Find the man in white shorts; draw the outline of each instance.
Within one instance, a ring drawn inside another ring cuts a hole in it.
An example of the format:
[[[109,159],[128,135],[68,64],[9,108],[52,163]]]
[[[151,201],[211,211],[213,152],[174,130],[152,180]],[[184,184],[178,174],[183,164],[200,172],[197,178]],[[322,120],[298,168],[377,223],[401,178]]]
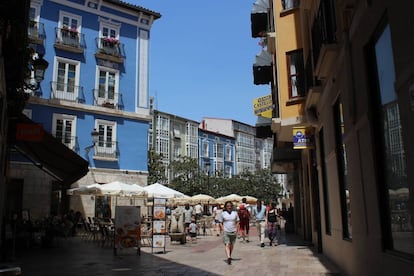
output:
[[[236,211],[233,210],[233,204],[231,201],[227,201],[224,206],[224,209],[219,219],[220,223],[222,224],[223,234],[223,240],[225,247],[225,251],[227,258],[227,262],[230,266],[232,260],[231,255],[233,251],[234,245],[236,241],[236,237],[239,230],[239,222],[240,220]]]

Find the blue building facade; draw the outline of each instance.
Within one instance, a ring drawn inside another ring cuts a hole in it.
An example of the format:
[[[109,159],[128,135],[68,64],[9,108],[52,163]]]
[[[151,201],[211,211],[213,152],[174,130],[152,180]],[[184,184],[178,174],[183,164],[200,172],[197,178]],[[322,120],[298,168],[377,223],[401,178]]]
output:
[[[42,125],[44,129],[89,163],[89,172],[74,183],[63,183],[38,169],[32,169],[24,162],[16,162],[13,166],[11,174],[23,181],[23,199],[29,195],[45,202],[46,207],[39,208],[23,200],[23,208],[34,209],[37,216],[47,215],[56,205],[63,209],[74,208],[78,210],[82,208],[85,215],[94,216],[93,203],[78,199],[66,198],[65,190],[72,186],[82,186],[94,183],[106,183],[117,180],[132,184],[147,185],[147,173],[148,131],[151,118],[149,111],[149,55],[150,29],[155,20],[161,17],[159,13],[124,2],[112,0],[74,0],[70,1],[56,0],[32,0],[30,9],[29,38],[30,46],[50,64],[39,89],[30,91],[31,95],[23,113],[34,122]],[[25,185],[29,178],[31,182],[38,181],[41,193],[37,194]],[[26,172],[18,177],[18,172]],[[53,194],[58,194],[60,198],[55,198]]]
[[[206,175],[211,176],[218,176],[226,178],[230,178],[235,175],[235,138],[221,134],[217,132],[212,132],[199,127],[199,160],[200,168]]]

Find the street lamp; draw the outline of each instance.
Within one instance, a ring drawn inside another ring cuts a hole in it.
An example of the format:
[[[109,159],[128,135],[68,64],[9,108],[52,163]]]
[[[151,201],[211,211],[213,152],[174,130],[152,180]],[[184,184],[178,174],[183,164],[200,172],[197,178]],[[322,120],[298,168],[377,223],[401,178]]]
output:
[[[93,130],[90,134],[92,137],[93,144],[89,146],[85,147],[85,154],[88,155],[90,150],[95,146],[98,141],[99,135],[98,131],[95,129],[93,129]]]
[[[29,90],[36,91],[40,88],[40,83],[44,80],[44,76],[45,72],[48,67],[49,63],[45,60],[43,59],[43,55],[39,54],[33,54],[31,58],[31,60],[28,65],[29,67],[29,78],[26,79],[23,84],[24,88]]]

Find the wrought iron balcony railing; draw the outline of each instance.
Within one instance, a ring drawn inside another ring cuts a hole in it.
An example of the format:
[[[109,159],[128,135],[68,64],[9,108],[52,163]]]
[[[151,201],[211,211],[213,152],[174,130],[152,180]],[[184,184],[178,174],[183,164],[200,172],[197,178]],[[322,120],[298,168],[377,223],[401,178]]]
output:
[[[94,158],[114,159],[117,159],[119,155],[118,142],[114,141],[104,141],[100,140],[95,144],[94,149]]]
[[[36,44],[43,44],[43,42],[46,36],[44,28],[44,24],[36,21],[31,21],[29,22],[28,31],[28,40]]]
[[[119,40],[113,38],[101,37],[100,38],[96,38],[96,40],[97,50],[95,54],[98,58],[110,60],[118,63],[122,63],[125,57],[125,55],[124,44],[119,42]]]
[[[80,103],[85,103],[85,97],[84,93],[83,88],[82,86],[78,86],[66,83],[56,82],[52,82],[50,83],[51,87],[51,96],[50,94],[51,99],[58,99],[70,101]]]
[[[116,92],[100,89],[95,89],[93,90],[94,98],[94,105],[110,108],[117,109],[123,109],[124,105],[123,103],[122,94],[120,93],[114,93]]]
[[[83,53],[83,52],[86,47],[85,41],[84,34],[80,33],[76,30],[71,29],[67,28],[56,28],[55,31],[55,47],[65,50],[77,53]]]

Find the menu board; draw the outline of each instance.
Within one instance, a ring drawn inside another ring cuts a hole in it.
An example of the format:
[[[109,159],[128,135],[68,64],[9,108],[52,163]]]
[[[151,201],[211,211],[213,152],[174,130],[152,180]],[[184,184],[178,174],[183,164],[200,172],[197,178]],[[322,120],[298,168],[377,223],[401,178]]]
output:
[[[133,248],[138,247],[138,251],[139,253],[140,239],[141,239],[140,234],[141,219],[140,212],[140,207],[134,206],[116,206],[115,212],[114,239],[114,252],[116,255],[118,249]]]
[[[166,199],[164,198],[154,198],[153,213],[153,232],[152,247],[155,248],[163,248],[165,253],[165,246],[166,224]]]
[[[154,221],[153,224],[153,233],[156,234],[166,234],[166,221],[161,221],[162,220],[158,221]]]

